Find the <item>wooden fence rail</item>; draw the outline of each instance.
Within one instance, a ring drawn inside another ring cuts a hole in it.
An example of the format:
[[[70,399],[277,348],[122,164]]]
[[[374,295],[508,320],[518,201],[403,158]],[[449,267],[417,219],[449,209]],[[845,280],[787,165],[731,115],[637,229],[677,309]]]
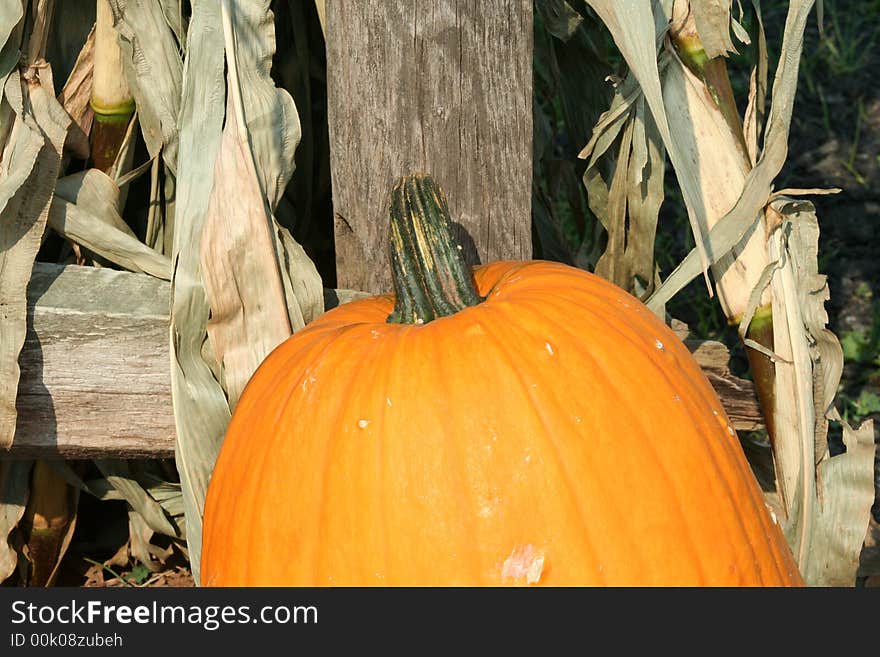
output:
[[[28,292],[28,332],[20,360],[22,371],[17,404],[19,415],[14,444],[0,458],[59,457],[72,459],[117,457],[126,458],[166,458],[174,456],[175,433],[170,383],[169,340],[169,284],[150,276],[105,269],[36,263]],[[720,395],[736,429],[760,428],[762,422],[751,382],[732,376],[728,369],[729,353],[720,342],[685,340]],[[349,300],[360,293],[344,290],[325,290],[327,309]]]

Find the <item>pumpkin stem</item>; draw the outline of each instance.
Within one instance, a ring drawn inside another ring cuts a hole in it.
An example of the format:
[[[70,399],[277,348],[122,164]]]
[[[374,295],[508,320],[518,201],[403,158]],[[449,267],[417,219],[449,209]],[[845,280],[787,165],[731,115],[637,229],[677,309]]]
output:
[[[390,254],[393,283],[396,298],[394,311],[387,317],[389,323],[422,324],[444,316],[449,316],[483,301],[477,291],[471,267],[464,260],[460,246],[455,238],[453,224],[443,192],[428,174],[416,173],[399,179],[392,190],[390,208],[391,227],[390,234]]]

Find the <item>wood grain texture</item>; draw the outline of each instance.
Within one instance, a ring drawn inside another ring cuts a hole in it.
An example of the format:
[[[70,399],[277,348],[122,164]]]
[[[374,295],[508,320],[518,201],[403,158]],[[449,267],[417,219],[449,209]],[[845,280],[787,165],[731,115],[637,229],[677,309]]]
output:
[[[470,2],[462,0],[412,0],[400,3],[377,0],[339,0],[327,3],[328,107],[338,286],[378,293],[391,290],[387,254],[388,195],[397,177],[418,171],[430,173],[445,191],[468,263],[531,258],[532,96],[533,9],[530,0]]]
[[[12,449],[15,456],[60,454],[71,459],[113,455],[164,457],[173,455],[175,433],[171,398],[168,324],[169,284],[153,277],[110,270],[71,266],[36,264],[28,291],[28,329],[20,360],[22,372],[17,401],[19,421]]]
[[[729,369],[730,354],[727,346],[720,342],[708,340],[699,340],[685,339],[685,344],[694,356],[721,399],[735,430],[751,431],[763,428],[764,420],[757,402],[753,382],[733,375]]]
[[[169,348],[169,283],[146,275],[94,268],[36,263],[28,291],[28,329],[21,360],[22,374],[18,391],[19,422],[11,450],[0,452],[0,459],[33,457],[100,458],[169,458],[174,455],[175,431],[171,398]],[[726,347],[718,342],[685,340],[720,396],[735,429],[757,429],[762,422],[751,382],[731,375],[728,368],[729,354]],[[325,305],[327,309],[366,295],[355,290],[325,290]]]

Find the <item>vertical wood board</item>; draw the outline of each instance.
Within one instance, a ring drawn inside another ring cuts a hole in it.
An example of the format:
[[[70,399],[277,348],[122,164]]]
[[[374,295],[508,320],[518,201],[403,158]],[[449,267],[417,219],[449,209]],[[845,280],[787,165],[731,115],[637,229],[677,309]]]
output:
[[[338,286],[377,293],[391,290],[386,238],[389,192],[397,177],[420,170],[431,174],[444,190],[468,261],[473,264],[503,259],[531,259],[532,99],[533,9],[530,0],[470,2],[459,0],[423,0],[397,3],[378,0],[339,0],[327,3],[328,107]]]

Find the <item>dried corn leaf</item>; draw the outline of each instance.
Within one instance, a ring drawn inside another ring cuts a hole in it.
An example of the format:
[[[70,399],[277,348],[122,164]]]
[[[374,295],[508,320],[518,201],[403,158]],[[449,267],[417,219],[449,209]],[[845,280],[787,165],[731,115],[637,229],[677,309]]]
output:
[[[258,180],[245,135],[239,131],[230,93],[227,108],[227,120],[214,170],[214,185],[204,222],[200,250],[201,266],[205,290],[211,306],[211,317],[207,329],[215,355],[222,364],[225,387],[230,408],[234,407],[249,378],[269,352],[288,337],[291,333],[272,232],[272,218]]]
[[[55,189],[55,196],[75,204],[84,211],[94,215],[110,225],[134,238],[135,234],[120,215],[120,191],[113,179],[102,171],[92,168],[63,177],[57,181]]]
[[[17,54],[19,50],[19,45],[21,22],[23,16],[24,4],[21,0],[0,0],[0,50],[6,51],[8,45],[10,50],[14,50]],[[12,69],[5,71],[0,67],[0,75],[9,73]],[[11,38],[14,32],[16,33],[16,38]],[[17,63],[17,55],[15,60]]]
[[[534,252],[536,257],[564,262],[592,270],[600,254],[601,227],[590,212],[583,180],[584,164],[572,160],[572,150],[588,140],[599,117],[607,107],[612,87],[607,81],[611,70],[604,56],[604,27],[592,16],[588,19],[573,10],[571,3],[536,3],[534,51],[535,66],[533,175],[533,233],[536,238]]]
[[[242,135],[249,143],[262,191],[274,211],[294,171],[294,154],[301,137],[301,129],[298,114],[292,98],[286,91],[275,86],[269,73],[275,48],[274,22],[269,0],[250,0],[246,2],[229,2],[224,0],[222,4],[229,17],[229,25],[225,27],[226,50],[230,76],[229,95],[236,97],[235,108],[242,115],[246,128],[246,136]],[[227,115],[227,123],[232,116]]]
[[[49,225],[62,236],[87,248],[110,261],[130,271],[146,273],[165,280],[171,280],[171,262],[169,258],[154,251],[130,234],[130,229],[124,230],[114,224],[113,212],[93,213],[56,195],[51,203],[48,220]]]
[[[133,508],[129,508],[128,514],[129,520],[129,551],[131,556],[154,572],[159,569],[160,564],[155,561],[153,557],[151,541],[152,537],[155,533],[153,529],[140,513]]]
[[[110,0],[116,29],[119,34],[127,83],[136,103],[138,121],[151,158],[162,161],[154,167],[149,210],[147,244],[163,255],[174,253],[174,224],[178,192],[176,177],[179,155],[179,120],[182,96],[184,39],[180,38],[186,26],[180,3],[172,0],[145,3],[135,0]],[[116,168],[116,176],[125,173],[127,166]],[[223,87],[211,90],[212,95],[223,91]]]
[[[176,462],[182,485],[191,568],[195,580],[199,582],[199,564],[201,548],[202,514],[208,483],[230,415],[224,391],[202,356],[210,310],[201,279],[198,247],[213,185],[213,173],[223,129],[225,98],[224,54],[220,8],[214,0],[198,0],[193,3],[187,38],[188,50],[184,65],[184,83],[181,103],[177,201],[172,257],[173,262],[171,328],[172,368],[172,393],[177,434]]]
[[[830,297],[826,276],[818,273],[819,224],[812,203],[780,196],[771,204],[787,221],[779,228],[786,233],[787,251],[794,270],[798,296],[797,301],[800,308],[814,369],[814,388],[813,392],[816,422],[815,429],[815,464],[827,457],[827,421],[838,417],[833,404],[843,371],[843,352],[837,337],[827,327],[828,317],[824,304]],[[793,211],[786,212],[786,205]]]
[[[15,402],[20,371],[17,360],[23,343],[26,329],[26,289],[32,267],[47,222],[48,206],[60,167],[62,149],[71,119],[55,98],[50,67],[40,65],[9,75],[3,90],[3,103],[8,103],[16,115],[0,157],[0,304],[4,309],[0,322],[0,448],[12,445],[16,421]]]
[[[109,0],[123,56],[123,66],[128,84],[137,107],[143,137],[151,156],[156,158],[161,153],[165,164],[172,173],[176,173],[178,153],[178,119],[181,97],[183,67],[179,46],[160,3],[129,0]]]
[[[575,33],[583,21],[583,17],[565,0],[548,0],[536,3],[535,10],[539,12],[548,31],[555,37],[563,41],[568,41]]]
[[[288,322],[292,332],[302,328],[306,322],[323,313],[323,289],[321,279],[314,264],[286,229],[280,225],[271,214],[277,207],[295,169],[295,152],[302,135],[297,109],[289,93],[275,86],[269,71],[275,51],[275,33],[269,1],[262,0],[248,3],[226,3],[228,17],[226,50],[230,76],[230,96],[234,101],[235,115],[244,125],[238,126],[240,133],[245,125],[246,142],[250,147],[249,154],[258,177],[262,194],[267,199],[270,210],[268,220],[272,227],[276,265],[280,270]],[[230,400],[238,397],[227,390]],[[233,114],[227,113],[227,125]],[[229,61],[230,53],[235,53],[234,59]]]
[[[201,262],[206,291],[211,304],[212,317],[207,328],[216,357],[223,362],[223,381],[230,407],[234,407],[247,381],[268,353],[306,322],[296,292],[307,295],[309,316],[321,311],[323,299],[321,283],[313,264],[284,229],[278,226],[270,212],[280,199],[294,169],[294,149],[300,138],[300,125],[290,95],[275,87],[268,73],[274,46],[274,30],[267,2],[250,4],[224,5],[229,89],[225,129],[214,173],[215,181],[201,242]],[[236,186],[228,185],[229,180],[238,181]]]
[[[133,465],[126,461],[114,459],[99,459],[94,461],[109,484],[115,488],[135,511],[140,515],[151,530],[168,536],[175,537],[179,536],[179,531],[169,516],[161,506],[136,479],[136,474],[131,471]]]
[[[751,231],[756,229],[760,220],[760,213],[769,200],[773,181],[781,170],[788,153],[787,143],[797,82],[804,30],[814,0],[792,0],[786,22],[780,61],[773,84],[772,103],[762,152],[756,165],[747,175],[742,192],[734,207],[717,222],[705,237],[704,251],[711,253],[711,265],[727,254]],[[703,271],[699,250],[693,249],[648,300],[649,307],[663,305]]]
[[[144,484],[148,493],[161,505],[166,514],[172,518],[175,524],[181,531],[181,535],[185,536],[184,525],[184,510],[182,493],[180,484],[175,482],[160,481],[150,485]]]
[[[309,257],[303,248],[291,235],[289,231],[275,222],[275,242],[279,260],[289,323],[294,333],[324,313],[324,290],[321,278],[314,263]]]
[[[708,58],[712,59],[718,56],[725,56],[730,52],[736,52],[730,36],[731,20],[730,12],[732,0],[690,0],[690,5],[693,12],[698,33]]]
[[[662,141],[642,96],[637,96],[631,106],[624,125],[616,121],[609,122],[607,129],[591,142],[594,148],[584,179],[587,188],[591,208],[606,229],[608,236],[606,249],[595,266],[596,273],[633,293],[638,289],[640,295],[649,295],[654,283],[654,245],[660,206],[663,200],[664,152]],[[611,186],[607,186],[601,176],[597,156],[605,147],[608,137],[622,129],[617,155],[612,164],[613,170]],[[622,94],[617,97],[619,102],[626,103]]]
[[[180,45],[181,51],[185,51],[186,20],[183,14],[183,0],[159,0],[165,20],[171,29]]]
[[[0,583],[6,580],[16,569],[18,562],[18,554],[15,548],[9,544],[10,533],[16,528],[24,513],[30,490],[29,482],[33,462],[28,460],[22,461],[10,461],[0,460]]]
[[[743,121],[743,126],[746,142],[753,166],[759,155],[758,146],[765,121],[768,71],[768,56],[766,36],[760,4],[760,0],[753,0],[752,4],[756,15],[758,36],[755,56],[756,64],[751,76],[748,102]]]
[[[774,345],[785,361],[776,363],[777,469],[783,501],[789,510],[784,529],[807,582],[814,585],[854,585],[862,543],[867,531],[874,494],[874,443],[872,426],[868,422],[856,432],[843,422],[846,453],[831,457],[827,445],[828,419],[839,420],[839,415],[832,404],[842,372],[843,354],[837,338],[826,327],[828,319],[824,304],[828,297],[827,278],[817,272],[819,227],[812,204],[782,196],[772,201],[772,210],[781,220],[771,238],[771,253],[779,259],[780,265],[773,278]]]
[[[638,106],[634,119],[633,149],[629,163],[627,193],[627,202],[629,218],[624,253],[628,280],[632,281],[632,290],[641,298],[645,298],[653,291],[656,280],[656,268],[654,260],[654,249],[659,211],[664,198],[665,156],[662,140],[652,116],[641,102]]]
[[[670,132],[666,109],[664,104],[658,60],[658,49],[668,25],[672,8],[672,1],[645,2],[641,0],[587,0],[601,18],[610,31],[633,76],[638,82],[676,173],[697,247],[701,270],[705,272],[711,263],[703,239],[704,232],[701,227],[705,222],[700,212],[700,184],[693,171],[693,164],[682,150]]]
[[[166,481],[151,471],[152,461],[129,461],[127,475],[143,488],[149,496],[158,503],[177,529],[180,536],[185,536],[183,529],[183,516],[184,512],[181,486],[179,483]],[[99,478],[84,480],[64,461],[53,461],[52,465],[69,485],[102,501],[117,500],[126,500],[126,497],[105,478]]]
[[[0,446],[7,447],[12,443],[15,426],[15,403],[19,376],[18,355],[23,343],[25,331],[25,296],[33,261],[40,244],[45,218],[41,216],[40,204],[46,204],[48,195],[35,199],[31,191],[39,184],[41,171],[36,161],[44,146],[44,138],[37,127],[32,127],[23,118],[20,77],[17,73],[8,77],[3,103],[12,104],[16,118],[9,140],[2,152],[0,172],[0,305],[5,309],[0,318]]]
[[[93,27],[78,56],[71,72],[62,90],[58,95],[58,100],[73,119],[67,144],[80,159],[87,159],[90,151],[88,136],[90,132],[94,114],[89,102],[91,94],[93,69],[95,31]]]
[[[818,465],[819,491],[819,507],[816,530],[810,549],[810,560],[805,574],[806,580],[823,586],[852,586],[858,573],[860,554],[871,519],[870,509],[874,500],[873,468],[876,446],[874,439],[873,420],[867,420],[856,430],[843,422],[843,436],[846,452],[833,457],[826,456]]]
[[[643,96],[637,80],[634,76],[628,75],[623,82],[616,86],[610,108],[601,115],[594,128],[590,140],[579,154],[580,159],[589,159],[588,169],[596,166],[600,157],[605,154],[617,138],[631,116],[635,104]]]
[[[663,95],[669,118],[670,131],[687,160],[690,177],[699,183],[699,193],[696,199],[701,230],[705,235],[737,202],[752,164],[741,131],[738,118],[726,116],[717,99],[724,92],[715,90],[689,70],[671,46],[666,49],[669,59],[664,82]],[[749,295],[768,259],[762,233],[756,225],[728,254],[718,257],[707,247],[720,302],[726,316],[732,319],[740,317],[748,304]],[[752,225],[759,216],[759,211],[752,220]]]
[[[55,564],[45,584],[48,587],[54,585],[65,555],[69,547],[76,529],[77,520],[78,518],[79,490],[74,488],[66,491],[65,493],[70,511],[70,519],[66,526],[58,548]]]
[[[135,112],[129,122],[118,151],[113,163],[106,173],[113,181],[118,181],[132,169],[137,142],[137,138],[139,125],[138,114]],[[125,206],[125,201],[127,197],[127,189],[123,189],[120,184],[121,193],[119,195],[119,207],[121,213],[121,208]]]
[[[597,168],[588,168],[584,178],[591,208],[606,230],[608,237],[606,249],[597,263],[595,273],[627,290],[632,290],[632,279],[628,274],[624,260],[624,252],[626,244],[626,227],[627,209],[626,202],[630,152],[632,148],[634,121],[628,120],[622,132],[610,187],[605,184]]]

